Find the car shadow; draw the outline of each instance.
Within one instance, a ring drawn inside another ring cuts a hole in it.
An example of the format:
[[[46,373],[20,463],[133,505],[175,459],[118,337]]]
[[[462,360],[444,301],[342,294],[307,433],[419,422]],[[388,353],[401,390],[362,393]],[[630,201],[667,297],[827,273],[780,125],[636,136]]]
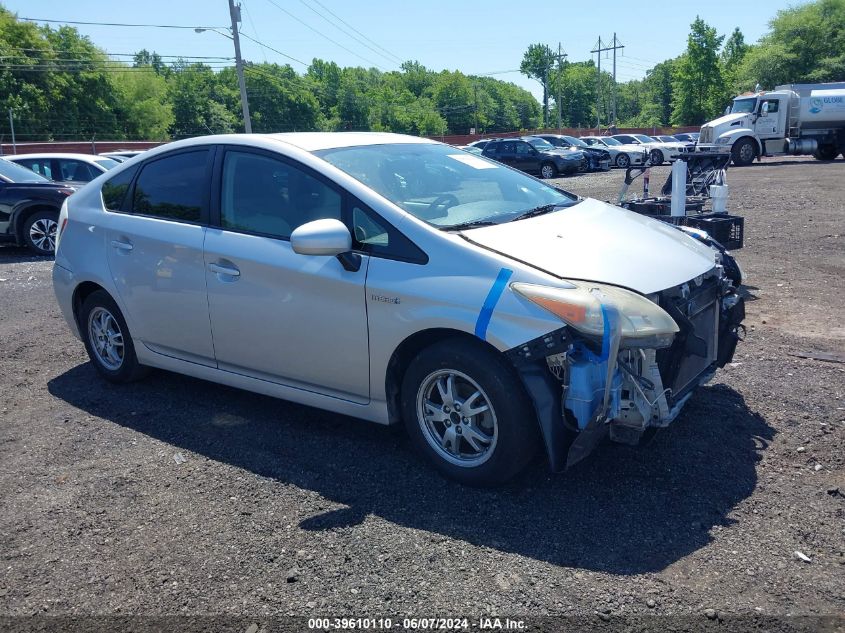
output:
[[[118,387],[102,381],[88,362],[48,381],[49,393],[88,413],[173,445],[287,484],[314,491],[333,503],[334,508],[303,519],[299,526],[306,530],[342,530],[359,524],[370,514],[395,524],[541,560],[551,564],[626,575],[658,571],[709,543],[713,527],[732,525],[731,510],[754,491],[757,481],[756,464],[775,432],[760,415],[748,408],[740,394],[723,384],[702,388],[671,428],[658,434],[649,445],[635,448],[607,444],[568,473],[552,474],[540,457],[518,480],[500,489],[471,489],[443,479],[413,453],[403,433],[398,430],[166,372],[156,372],[143,382]]]
[[[48,261],[53,262],[53,256],[42,256],[36,255],[26,247],[22,247],[9,243],[4,244],[0,244],[0,264],[9,263],[37,262]]]

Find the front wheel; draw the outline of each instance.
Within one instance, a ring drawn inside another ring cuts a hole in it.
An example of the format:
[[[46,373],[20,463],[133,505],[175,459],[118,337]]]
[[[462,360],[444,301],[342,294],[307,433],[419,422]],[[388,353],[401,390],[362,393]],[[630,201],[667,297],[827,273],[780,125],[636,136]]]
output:
[[[657,166],[661,165],[664,161],[664,156],[662,151],[658,149],[653,149],[650,153],[650,162],[652,166]]]
[[[751,164],[756,156],[757,152],[756,146],[753,140],[749,138],[742,138],[732,147],[732,160],[735,166],[747,166]]]
[[[117,383],[125,383],[139,379],[148,373],[148,368],[138,362],[131,337],[126,323],[118,307],[110,295],[101,289],[90,294],[82,304],[78,317],[79,324],[86,350],[96,370],[107,380]]]
[[[56,239],[58,224],[58,212],[51,210],[42,210],[34,213],[24,220],[22,228],[23,240],[26,246],[35,254],[41,256],[50,256],[55,254]]]
[[[542,163],[540,170],[540,174],[543,179],[550,179],[554,178],[558,175],[558,171],[554,164],[548,163]]]
[[[615,165],[620,168],[627,169],[630,165],[630,157],[626,153],[620,152],[617,156],[615,161]]]
[[[538,444],[538,427],[534,410],[514,369],[502,356],[478,343],[457,338],[445,340],[423,350],[412,362],[404,376],[402,390],[402,410],[406,428],[415,446],[441,473],[463,484],[485,486],[499,484],[511,478],[524,468],[534,455]]]

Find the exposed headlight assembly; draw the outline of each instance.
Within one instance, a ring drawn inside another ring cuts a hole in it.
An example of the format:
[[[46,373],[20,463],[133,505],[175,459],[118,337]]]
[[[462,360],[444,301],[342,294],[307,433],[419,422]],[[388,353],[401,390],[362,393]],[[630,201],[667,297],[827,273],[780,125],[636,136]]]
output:
[[[558,317],[565,323],[586,336],[601,338],[609,329],[609,319],[619,318],[618,326],[621,337],[621,347],[639,347],[660,348],[669,346],[679,329],[674,320],[656,304],[644,297],[633,292],[613,286],[584,282],[565,281],[568,287],[553,287],[515,282],[511,286],[514,291]]]

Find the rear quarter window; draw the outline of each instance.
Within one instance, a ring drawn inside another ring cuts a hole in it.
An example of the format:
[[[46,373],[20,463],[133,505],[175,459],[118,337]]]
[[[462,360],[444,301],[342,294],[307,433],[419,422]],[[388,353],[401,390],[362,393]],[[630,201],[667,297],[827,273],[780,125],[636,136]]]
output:
[[[137,166],[120,172],[105,182],[101,190],[104,205],[107,210],[112,211],[121,211],[124,207],[124,202],[131,183],[138,170]]]

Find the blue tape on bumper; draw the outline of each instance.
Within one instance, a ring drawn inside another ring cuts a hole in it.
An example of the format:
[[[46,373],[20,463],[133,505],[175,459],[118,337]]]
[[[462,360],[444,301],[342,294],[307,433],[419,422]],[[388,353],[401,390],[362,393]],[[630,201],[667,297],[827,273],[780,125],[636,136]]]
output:
[[[514,271],[504,268],[499,271],[498,275],[485,300],[478,317],[475,328],[475,335],[482,340],[486,340],[487,330],[495,307],[504,291],[506,285]]]

